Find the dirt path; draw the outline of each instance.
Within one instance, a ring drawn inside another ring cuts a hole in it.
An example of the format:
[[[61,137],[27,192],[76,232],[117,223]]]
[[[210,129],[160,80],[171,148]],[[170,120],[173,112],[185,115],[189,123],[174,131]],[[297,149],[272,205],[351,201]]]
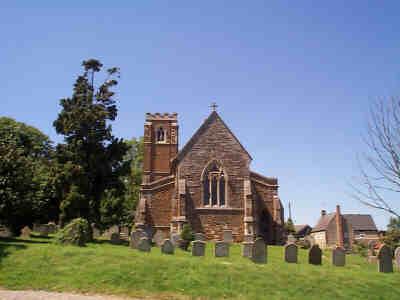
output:
[[[23,291],[18,291],[0,290],[0,300],[51,300],[55,299],[60,300],[140,300],[137,298],[125,298],[113,296],[89,295],[82,295],[70,293],[44,292],[46,291],[33,291],[29,290]]]

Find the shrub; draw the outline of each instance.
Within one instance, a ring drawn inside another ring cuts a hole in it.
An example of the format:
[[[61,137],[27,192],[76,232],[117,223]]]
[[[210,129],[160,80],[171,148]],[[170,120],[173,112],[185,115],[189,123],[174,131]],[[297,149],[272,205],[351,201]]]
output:
[[[368,253],[368,249],[367,246],[362,243],[356,241],[356,240],[353,242],[352,251],[352,252],[358,254],[363,257],[367,257]]]
[[[71,222],[58,232],[55,239],[57,243],[70,245],[83,246],[92,239],[92,233],[91,228],[87,220],[82,218],[75,218]]]
[[[183,227],[181,234],[181,239],[179,242],[179,246],[181,249],[186,251],[187,250],[190,243],[190,242],[194,240],[194,236],[190,225],[189,224],[185,224]]]

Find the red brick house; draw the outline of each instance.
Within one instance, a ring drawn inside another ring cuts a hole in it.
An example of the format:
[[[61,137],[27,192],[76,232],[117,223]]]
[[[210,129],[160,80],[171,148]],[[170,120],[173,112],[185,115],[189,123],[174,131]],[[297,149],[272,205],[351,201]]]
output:
[[[144,154],[143,181],[135,221],[136,227],[142,227],[154,234],[158,232],[166,237],[173,233],[179,233],[185,223],[189,223],[194,232],[203,232],[207,239],[221,240],[224,230],[231,230],[235,241],[248,240],[261,235],[269,244],[282,243],[283,207],[278,195],[278,182],[276,178],[266,177],[251,171],[249,167],[252,160],[250,155],[215,110],[208,117],[183,148],[178,152],[178,122],[176,113],[171,114],[147,113],[144,128]]]

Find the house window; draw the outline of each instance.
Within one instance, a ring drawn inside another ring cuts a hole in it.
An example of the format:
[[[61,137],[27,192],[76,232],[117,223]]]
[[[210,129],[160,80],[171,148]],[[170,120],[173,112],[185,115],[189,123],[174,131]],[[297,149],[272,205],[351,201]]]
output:
[[[211,162],[204,170],[202,176],[203,198],[203,205],[206,206],[218,207],[222,207],[226,206],[227,182],[227,177],[221,165],[216,162]]]
[[[156,141],[159,142],[165,142],[166,138],[166,136],[165,131],[163,127],[159,127],[156,132]]]

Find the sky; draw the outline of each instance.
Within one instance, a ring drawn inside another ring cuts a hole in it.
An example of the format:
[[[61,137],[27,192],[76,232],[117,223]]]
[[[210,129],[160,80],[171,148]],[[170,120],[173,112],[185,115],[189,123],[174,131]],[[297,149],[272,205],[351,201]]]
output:
[[[367,149],[361,137],[365,132],[369,109],[374,101],[400,95],[400,59],[399,17],[400,2],[396,1],[98,1],[0,1],[0,87],[1,95],[0,116],[7,116],[36,127],[49,136],[55,143],[63,140],[51,126],[60,110],[59,99],[70,96],[75,78],[82,72],[81,63],[84,59],[97,58],[107,67],[120,66],[121,72],[117,94],[119,113],[113,125],[114,134],[125,139],[142,136],[145,112],[178,112],[180,128],[179,136],[181,148],[209,114],[212,101],[218,103],[218,112],[253,157],[252,170],[279,179],[280,197],[288,213],[288,202],[292,202],[292,216],[296,224],[316,225],[321,209],[333,212],[337,203],[344,213],[371,213],[379,228],[384,230],[390,215],[366,207],[351,197],[352,190],[349,184],[359,175],[357,157]],[[400,209],[397,195],[389,195],[388,199],[395,208]]]

